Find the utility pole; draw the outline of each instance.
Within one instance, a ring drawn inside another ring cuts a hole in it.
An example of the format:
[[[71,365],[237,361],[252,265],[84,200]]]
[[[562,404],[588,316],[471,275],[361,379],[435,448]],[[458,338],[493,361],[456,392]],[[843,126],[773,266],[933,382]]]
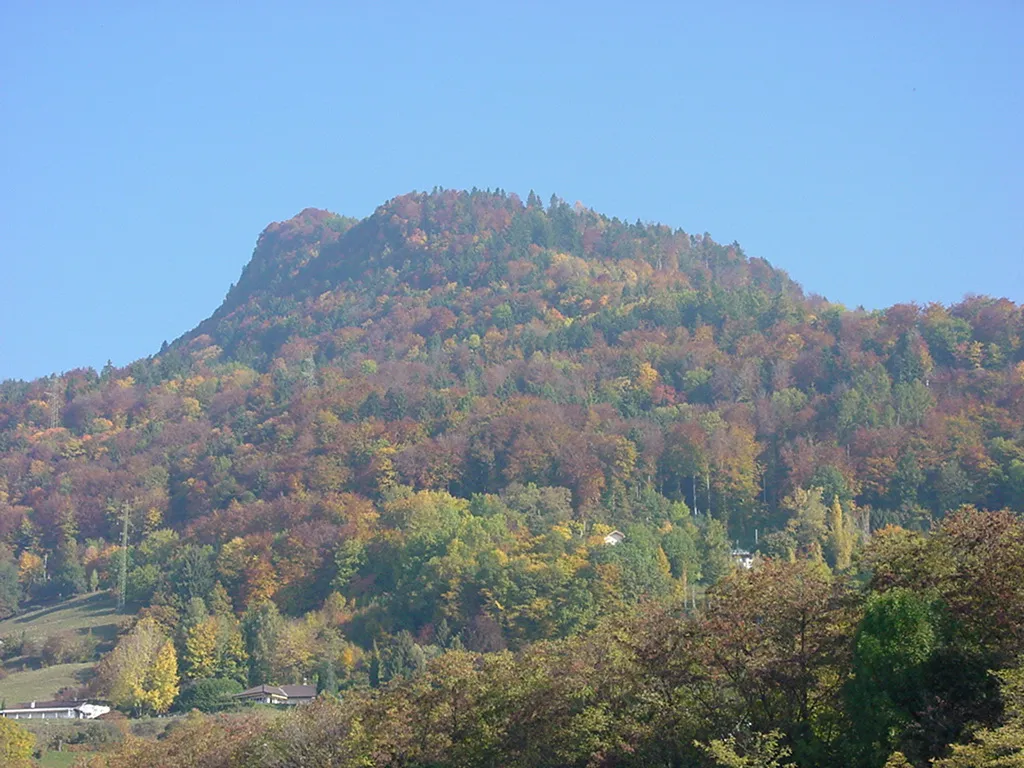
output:
[[[50,405],[49,412],[50,418],[50,428],[55,430],[60,424],[60,411],[62,403],[60,388],[61,381],[60,377],[55,376],[51,384],[49,395]]]
[[[122,525],[121,548],[121,557],[119,578],[118,599],[117,607],[119,612],[123,612],[125,607],[125,598],[127,578],[128,551],[127,553],[129,517],[131,506],[127,501],[122,503]]]

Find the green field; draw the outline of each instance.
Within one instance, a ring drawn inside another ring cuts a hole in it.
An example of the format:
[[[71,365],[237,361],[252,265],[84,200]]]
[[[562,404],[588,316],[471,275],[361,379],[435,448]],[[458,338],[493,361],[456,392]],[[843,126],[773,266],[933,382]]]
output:
[[[64,633],[90,634],[97,639],[96,658],[111,647],[116,637],[120,617],[116,611],[116,600],[107,593],[97,593],[79,597],[53,605],[37,608],[0,622],[0,638],[15,638],[40,643],[53,636]],[[96,659],[82,663],[64,664],[42,667],[39,658],[31,656],[17,656],[6,661],[3,666],[6,676],[0,680],[0,703],[6,701],[8,705],[35,700],[48,700],[59,690],[66,687],[79,687],[87,680]]]
[[[43,768],[71,768],[79,760],[87,760],[96,753],[45,751],[37,764]]]
[[[116,611],[116,598],[104,592],[81,596],[53,605],[34,609],[0,622],[0,637],[25,634],[26,638],[38,638],[43,639],[59,632],[69,630],[82,632],[89,631],[103,639],[109,641],[115,637],[119,617]]]
[[[85,681],[92,670],[94,662],[56,665],[40,669],[30,669],[11,673],[0,682],[0,705],[4,702],[10,707],[23,702],[52,699],[54,694],[59,690],[66,687],[80,687]]]

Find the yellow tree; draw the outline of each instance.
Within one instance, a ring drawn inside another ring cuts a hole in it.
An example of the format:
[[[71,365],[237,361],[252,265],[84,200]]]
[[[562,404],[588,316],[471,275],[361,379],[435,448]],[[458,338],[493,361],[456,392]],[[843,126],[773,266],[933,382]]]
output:
[[[193,679],[212,677],[215,669],[218,640],[218,625],[215,617],[210,617],[190,628],[186,635],[183,663],[186,674]]]
[[[835,498],[828,512],[827,519],[827,531],[826,548],[830,565],[838,570],[844,570],[850,566],[855,540],[855,534],[850,520],[845,514],[839,499]]]
[[[32,552],[25,550],[20,554],[18,563],[19,575],[19,580],[24,588],[44,579],[45,573],[43,559],[39,556]]]
[[[275,677],[278,682],[301,682],[304,677],[311,672],[316,648],[315,628],[310,617],[306,619],[289,622],[283,626],[279,636],[272,662]]]
[[[146,617],[140,621],[131,632],[122,638],[114,649],[101,662],[97,672],[102,688],[115,706],[138,713],[160,713],[167,710],[178,692],[178,679],[177,660],[173,645],[152,617]]]
[[[178,680],[178,669],[176,652],[170,639],[165,639],[160,647],[146,676],[144,687],[145,695],[144,704],[149,711],[159,714],[167,711],[177,696],[179,691]]]
[[[9,768],[27,768],[33,764],[31,758],[36,739],[35,735],[11,720],[4,718],[0,718],[0,764]]]
[[[740,745],[735,735],[723,740],[713,740],[708,744],[694,742],[700,748],[722,768],[797,768],[794,762],[781,762],[792,755],[792,750],[783,744],[782,734],[776,730],[768,733],[754,733],[744,739],[744,744]]]
[[[902,752],[896,751],[889,756],[883,768],[913,768],[913,763],[912,765]]]

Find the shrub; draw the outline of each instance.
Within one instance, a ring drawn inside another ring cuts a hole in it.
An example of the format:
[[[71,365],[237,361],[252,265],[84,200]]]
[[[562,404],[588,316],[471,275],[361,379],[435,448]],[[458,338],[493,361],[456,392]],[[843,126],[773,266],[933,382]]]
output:
[[[242,686],[237,681],[223,678],[207,678],[195,681],[181,692],[175,705],[176,710],[185,712],[195,709],[205,712],[212,712],[223,708],[231,703],[230,696],[242,691]]]
[[[97,641],[90,633],[83,635],[70,632],[61,632],[46,639],[38,653],[44,665],[48,665],[87,662],[95,656]]]
[[[25,638],[24,633],[18,634],[13,634],[0,637],[0,660],[4,661],[22,655]]]

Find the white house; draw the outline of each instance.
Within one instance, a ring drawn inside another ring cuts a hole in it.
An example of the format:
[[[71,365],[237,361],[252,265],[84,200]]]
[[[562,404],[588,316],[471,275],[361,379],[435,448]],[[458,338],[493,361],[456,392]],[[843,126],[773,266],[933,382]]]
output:
[[[111,711],[109,706],[88,703],[87,701],[50,701],[38,702],[34,701],[26,704],[20,704],[13,708],[0,710],[0,717],[15,719],[94,719]]]
[[[625,534],[615,529],[604,537],[604,543],[607,545],[616,545],[622,542],[625,538]]]
[[[747,569],[751,569],[753,565],[753,556],[751,552],[743,549],[731,549],[731,555],[735,563],[740,567]]]

